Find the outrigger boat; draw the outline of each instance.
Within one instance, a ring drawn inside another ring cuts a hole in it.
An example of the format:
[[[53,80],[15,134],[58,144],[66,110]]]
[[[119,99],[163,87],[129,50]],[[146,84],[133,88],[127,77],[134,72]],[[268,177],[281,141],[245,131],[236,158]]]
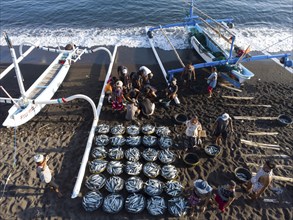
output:
[[[251,79],[255,75],[240,63],[266,59],[279,58],[284,67],[292,67],[292,62],[289,58],[291,54],[262,55],[256,56],[251,56],[247,53],[251,50],[249,45],[246,50],[243,50],[241,56],[235,56],[234,50],[238,47],[235,45],[236,35],[228,29],[234,27],[233,19],[229,18],[216,20],[210,17],[194,6],[194,2],[191,0],[190,7],[190,12],[188,17],[186,17],[184,22],[148,28],[145,29],[151,46],[163,73],[169,82],[174,75],[174,74],[183,71],[184,65],[172,44],[165,34],[165,36],[173,48],[183,68],[166,71],[154,46],[154,37],[158,30],[161,30],[164,34],[164,29],[179,27],[186,27],[190,37],[190,42],[192,46],[205,62],[198,64],[193,64],[194,68],[199,68],[217,66],[221,77],[238,88],[247,80]],[[219,42],[219,37],[227,42],[230,46],[228,50],[222,47]],[[194,10],[197,11],[198,16],[193,14]]]

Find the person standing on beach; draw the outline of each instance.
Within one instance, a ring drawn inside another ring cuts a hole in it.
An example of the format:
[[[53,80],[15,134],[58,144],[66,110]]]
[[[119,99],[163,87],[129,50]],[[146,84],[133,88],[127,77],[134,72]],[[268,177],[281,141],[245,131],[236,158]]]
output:
[[[115,89],[113,97],[114,96],[112,103],[112,109],[115,110],[120,111],[124,109],[123,101],[125,101],[125,98],[123,92],[123,85],[122,80],[121,82],[120,80],[116,82],[116,86]]]
[[[49,168],[47,164],[48,159],[50,159],[46,156],[45,158],[42,154],[38,154],[34,156],[34,160],[37,164],[37,173],[41,181],[42,182],[46,183],[48,186],[56,192],[58,197],[62,197],[62,195],[60,191],[59,192],[59,187],[57,183],[54,180],[52,176],[51,170]]]
[[[208,89],[209,96],[207,97],[211,98],[212,96],[212,92],[215,87],[216,87],[217,83],[218,74],[217,73],[217,69],[216,67],[212,67],[212,72],[208,78],[207,77]]]
[[[127,67],[123,66],[118,66],[117,72],[118,74],[119,80],[123,82],[123,87],[125,91],[125,93],[129,92],[132,87],[132,82],[129,74],[128,71]]]
[[[252,177],[250,181],[246,184],[246,190],[250,193],[250,197],[251,199],[255,199],[259,198],[262,193],[266,190],[271,183],[273,178],[273,170],[276,166],[274,162],[270,160],[267,160],[263,166],[257,173],[254,177]]]
[[[184,84],[185,84],[190,88],[192,85],[192,81],[193,83],[196,79],[196,76],[195,69],[190,61],[189,63],[187,63],[181,75],[181,80],[183,80]]]
[[[225,141],[225,143],[228,135],[228,130],[230,127],[231,132],[234,132],[233,127],[232,120],[228,113],[224,113],[224,114],[217,118],[213,126],[213,137],[214,135],[216,139],[215,141],[218,146],[220,146],[222,143],[222,137]]]
[[[218,204],[218,208],[219,208],[221,212],[225,212],[225,209],[228,208],[235,199],[235,194],[236,184],[235,182],[231,180],[228,184],[221,186],[219,186],[214,198],[215,202]]]
[[[174,76],[171,82],[168,86],[166,90],[166,94],[168,102],[166,103],[166,107],[168,107],[169,106],[171,101],[175,99],[177,96],[178,88],[177,84],[177,80]]]
[[[201,144],[201,141],[199,135],[199,131],[203,130],[202,129],[201,123],[199,121],[197,116],[195,116],[190,120],[186,121],[185,124],[187,127],[185,133],[188,139],[188,140],[192,147],[196,147],[197,145]]]
[[[151,70],[145,66],[141,66],[139,69],[140,74],[142,77],[142,82],[143,86],[147,84],[150,84],[150,80],[153,78],[153,74]]]

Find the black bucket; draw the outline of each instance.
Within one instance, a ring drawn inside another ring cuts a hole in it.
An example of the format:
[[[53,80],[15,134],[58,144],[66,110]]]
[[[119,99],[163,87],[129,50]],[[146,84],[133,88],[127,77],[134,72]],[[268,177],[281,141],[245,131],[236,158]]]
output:
[[[180,124],[184,124],[188,119],[188,117],[184,114],[176,114],[175,116],[174,114],[174,119],[176,122],[176,123]]]
[[[248,181],[252,178],[252,174],[248,169],[240,167],[239,167],[235,169],[234,174],[236,178],[239,181],[237,182],[244,183]],[[246,178],[243,178],[244,177]]]
[[[199,163],[199,159],[197,155],[198,154],[192,153],[187,153],[183,156],[183,160],[187,165],[191,166],[195,166]]]
[[[281,126],[286,126],[292,124],[292,120],[289,116],[283,115],[279,115],[278,117],[278,121]]]

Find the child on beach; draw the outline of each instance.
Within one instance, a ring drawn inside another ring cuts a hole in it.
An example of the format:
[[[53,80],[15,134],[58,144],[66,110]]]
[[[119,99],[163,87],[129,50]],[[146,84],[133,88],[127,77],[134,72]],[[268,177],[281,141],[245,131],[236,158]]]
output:
[[[182,79],[185,85],[186,83],[189,88],[190,88],[192,84],[192,82],[196,80],[196,76],[195,69],[190,61],[184,68],[184,69],[181,75],[181,81]]]
[[[202,130],[202,127],[200,122],[199,121],[197,116],[195,116],[190,120],[186,121],[185,124],[187,127],[185,133],[187,137],[189,144],[190,142],[192,147],[196,147],[197,145],[201,144],[201,141],[199,135],[199,131]]]
[[[213,66],[212,71],[211,75],[207,78],[208,87],[208,90],[209,96],[207,97],[211,98],[212,96],[212,92],[215,87],[216,87],[217,81],[218,76],[216,67],[214,67]]]
[[[223,138],[225,142],[228,135],[228,129],[230,128],[231,131],[234,132],[233,127],[232,120],[229,115],[230,114],[225,113],[224,114],[217,118],[216,121],[213,126],[213,137],[214,135],[216,139],[215,141],[218,146],[220,146],[222,143],[222,138]]]
[[[231,180],[228,184],[221,186],[219,186],[216,194],[215,195],[214,199],[217,204],[218,204],[218,208],[219,208],[221,212],[225,212],[225,209],[228,208],[235,199],[235,192],[236,184],[235,182]]]
[[[114,97],[112,103],[112,109],[118,111],[120,111],[124,109],[123,101],[125,101],[125,98],[123,94],[123,85],[122,80],[121,82],[120,80],[116,82],[116,87],[114,93]]]

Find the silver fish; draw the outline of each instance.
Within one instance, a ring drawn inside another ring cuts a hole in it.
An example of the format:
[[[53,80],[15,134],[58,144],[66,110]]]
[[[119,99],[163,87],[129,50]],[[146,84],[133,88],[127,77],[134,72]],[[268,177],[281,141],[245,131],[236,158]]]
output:
[[[126,140],[126,144],[132,147],[135,147],[140,145],[141,143],[141,137],[139,136],[129,136],[131,137],[127,137]]]
[[[103,159],[107,157],[107,152],[105,148],[106,147],[97,147],[93,148],[93,149],[91,154],[93,158],[98,159]]]
[[[165,189],[164,187],[166,193],[171,196],[175,197],[180,195],[183,191],[184,187],[182,186],[180,182],[172,180],[168,181],[165,185]]]
[[[134,125],[131,125],[126,128],[126,133],[132,136],[138,135],[140,132],[140,128],[138,126]]]
[[[131,194],[126,198],[125,203],[125,207],[126,211],[127,211],[131,213],[138,213],[143,211],[146,206],[146,200],[144,196],[140,194],[136,194],[134,193],[135,194]]]
[[[170,180],[171,180],[177,177],[178,173],[178,171],[175,166],[171,165],[166,165],[162,167],[161,174],[165,179]]]
[[[154,178],[158,176],[160,172],[160,166],[157,164],[153,162],[150,162],[146,163],[143,167],[143,171],[146,176],[150,178]]]
[[[154,133],[155,131],[155,126],[149,124],[145,124],[147,125],[142,126],[142,133],[146,135],[150,135]]]
[[[105,197],[103,205],[103,210],[108,213],[117,213],[122,210],[124,202],[124,198],[120,194],[112,193]]]
[[[102,124],[98,125],[96,129],[96,133],[101,134],[105,134],[109,133],[110,127],[109,125],[105,124]]]
[[[128,161],[127,160],[125,168],[125,172],[129,175],[137,175],[141,173],[142,168],[142,164],[140,162],[136,162]]]
[[[89,169],[91,173],[102,173],[106,168],[108,162],[104,160],[98,159],[96,159],[90,162],[89,163]]]
[[[171,137],[160,137],[159,141],[159,145],[162,149],[166,149],[171,147],[173,145],[173,141]]]
[[[107,170],[110,175],[120,175],[123,171],[123,166],[122,162],[118,161],[110,161],[107,165]]]
[[[142,153],[142,157],[147,161],[152,162],[156,160],[158,155],[158,151],[152,148],[146,148]]]
[[[103,134],[96,136],[95,141],[95,142],[97,146],[105,146],[109,144],[110,140],[108,136],[104,134]]]
[[[133,193],[139,192],[143,187],[144,183],[140,177],[130,177],[125,183],[125,187],[128,192]]]
[[[125,151],[125,158],[130,161],[133,161],[134,162],[139,160],[140,158],[140,152],[138,148],[134,147],[132,148],[130,148]]]
[[[248,181],[248,177],[243,173],[236,173],[236,175],[240,180],[244,181]]]
[[[168,200],[168,209],[171,215],[178,217],[179,217],[183,216],[187,214],[187,202],[185,198],[181,197],[175,197],[173,198]]]
[[[144,189],[145,193],[146,193],[150,196],[157,196],[161,194],[163,192],[164,186],[163,182],[159,181],[161,180],[155,179],[150,179],[145,183],[145,187]]]
[[[149,135],[145,135],[143,138],[142,142],[145,146],[150,147],[155,146],[157,143],[157,137],[155,136]]]
[[[147,209],[150,214],[155,216],[164,214],[164,213],[166,209],[166,205],[165,201],[162,197],[158,196],[153,196],[155,197],[150,197],[147,201]]]
[[[110,178],[106,180],[106,182],[105,186],[106,190],[112,193],[117,192],[122,190],[124,185],[124,181],[121,177],[115,176],[114,176],[110,177]]]
[[[106,181],[106,179],[104,175],[100,174],[94,174],[92,175],[87,179],[85,184],[88,189],[95,191],[99,190],[105,185]]]
[[[88,211],[92,211],[96,210],[102,205],[103,201],[103,197],[101,193],[97,191],[90,191],[83,197],[82,204],[85,210]]]
[[[119,148],[113,147],[115,148],[110,148],[108,154],[109,158],[113,160],[119,160],[123,159],[124,155],[122,148],[118,147]]]
[[[217,155],[220,151],[219,147],[212,145],[209,146],[205,148],[207,149],[204,149],[209,153],[207,154],[213,155]]]
[[[111,128],[111,133],[114,135],[123,135],[125,132],[125,127],[124,126],[120,124],[121,125],[117,125]]]
[[[124,145],[126,140],[125,139],[122,135],[116,135],[110,138],[111,142],[112,145],[115,146],[119,147]]]
[[[158,157],[161,162],[165,164],[169,164],[175,161],[176,160],[176,156],[173,152],[168,149],[163,149],[165,150],[161,150],[159,153],[159,156]]]
[[[164,136],[168,136],[171,132],[169,128],[165,126],[161,126],[156,129],[156,134],[160,137]]]

